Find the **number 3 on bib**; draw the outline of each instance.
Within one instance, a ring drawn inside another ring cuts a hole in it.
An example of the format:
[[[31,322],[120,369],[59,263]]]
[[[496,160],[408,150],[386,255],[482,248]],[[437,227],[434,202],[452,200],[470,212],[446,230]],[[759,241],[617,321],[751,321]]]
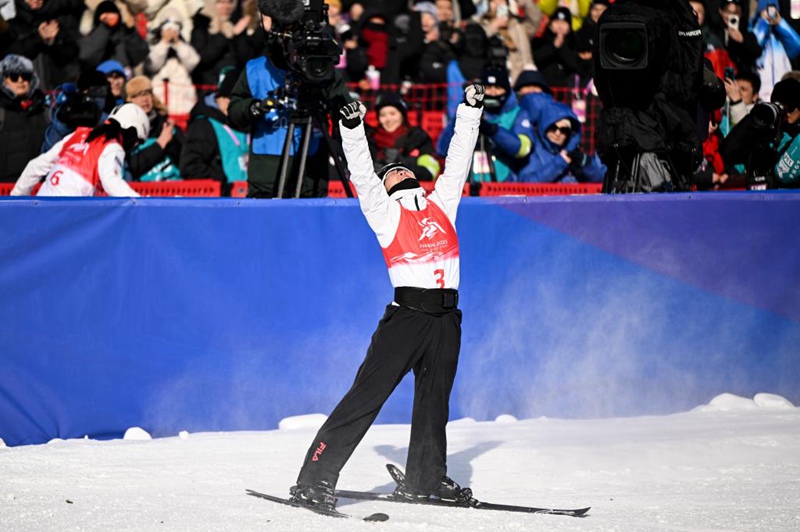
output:
[[[433,271],[435,279],[435,280],[439,288],[443,288],[445,287],[444,278],[444,269],[437,269]]]

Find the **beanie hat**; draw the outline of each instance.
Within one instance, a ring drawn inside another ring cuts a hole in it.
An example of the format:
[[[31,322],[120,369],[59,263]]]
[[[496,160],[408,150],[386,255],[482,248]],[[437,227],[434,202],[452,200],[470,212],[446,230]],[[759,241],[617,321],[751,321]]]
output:
[[[515,83],[514,88],[515,93],[525,86],[536,86],[541,88],[543,92],[552,95],[552,91],[541,72],[534,70],[524,70],[519,75]]]
[[[115,13],[121,16],[120,10],[115,3],[111,0],[105,0],[95,7],[94,18],[94,23],[96,27],[100,22],[100,15],[107,13]]]
[[[783,105],[790,112],[796,109],[800,109],[800,80],[792,78],[788,78],[776,83],[771,94],[771,102]]]
[[[572,19],[572,14],[569,8],[561,6],[563,7],[558,7],[552,16],[550,20],[561,20],[565,21],[570,24]]]
[[[387,106],[392,106],[399,110],[405,119],[408,109],[407,105],[399,94],[395,92],[384,92],[379,94],[376,100],[375,106],[377,114],[380,114],[381,109]]]
[[[219,87],[217,93],[217,97],[221,97],[230,98],[232,91],[240,76],[242,70],[232,68],[227,71],[219,84]]]
[[[394,162],[386,165],[379,169],[377,173],[378,178],[384,183],[386,177],[389,172],[394,170],[405,169],[413,174],[413,172],[406,166],[402,163],[398,162]]]
[[[438,11],[434,3],[432,2],[424,1],[416,4],[413,9],[418,12],[423,13],[427,13],[431,15],[438,25],[439,20]]]
[[[495,64],[488,65],[482,70],[480,78],[481,82],[485,85],[492,85],[504,88],[507,92],[511,91],[510,81],[508,71],[504,66]]]
[[[151,81],[147,76],[140,76],[142,75],[131,78],[127,83],[125,89],[127,95],[130,98],[144,91],[153,89]]]

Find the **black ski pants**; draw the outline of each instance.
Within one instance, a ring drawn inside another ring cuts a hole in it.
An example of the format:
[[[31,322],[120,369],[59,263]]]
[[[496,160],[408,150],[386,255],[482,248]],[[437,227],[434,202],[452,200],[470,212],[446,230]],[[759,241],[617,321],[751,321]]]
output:
[[[409,449],[406,466],[406,477],[409,488],[420,493],[432,493],[446,472],[446,426],[449,416],[449,400],[456,373],[461,341],[461,311],[455,308],[441,315],[433,315],[403,307],[389,305],[374,334],[366,356],[350,389],[336,407],[319,431],[308,452],[298,478],[298,484],[312,484],[325,480],[335,487],[341,470],[377,416],[382,406],[406,374],[414,370],[415,386]]]

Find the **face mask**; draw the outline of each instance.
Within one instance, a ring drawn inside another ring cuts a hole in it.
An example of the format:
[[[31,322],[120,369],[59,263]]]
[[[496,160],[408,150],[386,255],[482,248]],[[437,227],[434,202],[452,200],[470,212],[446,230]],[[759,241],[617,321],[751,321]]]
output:
[[[505,104],[508,99],[509,95],[507,91],[506,93],[500,96],[484,96],[484,107],[489,111],[493,112],[497,112],[501,110]]]
[[[421,186],[418,181],[414,178],[407,178],[394,185],[388,192],[389,197],[396,192],[402,190],[406,190],[411,189],[420,188]]]

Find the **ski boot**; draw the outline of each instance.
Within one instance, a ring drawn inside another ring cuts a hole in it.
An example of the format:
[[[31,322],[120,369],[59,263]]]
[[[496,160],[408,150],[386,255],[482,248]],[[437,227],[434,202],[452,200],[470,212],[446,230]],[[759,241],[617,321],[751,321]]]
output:
[[[321,481],[314,484],[299,484],[290,488],[291,500],[304,505],[317,508],[328,511],[335,511],[336,500],[333,486],[328,481]]]
[[[429,493],[423,493],[417,492],[411,489],[404,483],[398,483],[392,495],[392,498],[411,502],[430,499],[438,499],[463,503],[472,500],[472,492],[470,488],[462,488],[454,481],[447,476],[443,476],[438,485]]]
[[[437,488],[436,493],[432,496],[443,500],[459,502],[459,503],[468,502],[472,499],[472,491],[470,487],[463,488],[450,478],[447,476],[443,476]]]

